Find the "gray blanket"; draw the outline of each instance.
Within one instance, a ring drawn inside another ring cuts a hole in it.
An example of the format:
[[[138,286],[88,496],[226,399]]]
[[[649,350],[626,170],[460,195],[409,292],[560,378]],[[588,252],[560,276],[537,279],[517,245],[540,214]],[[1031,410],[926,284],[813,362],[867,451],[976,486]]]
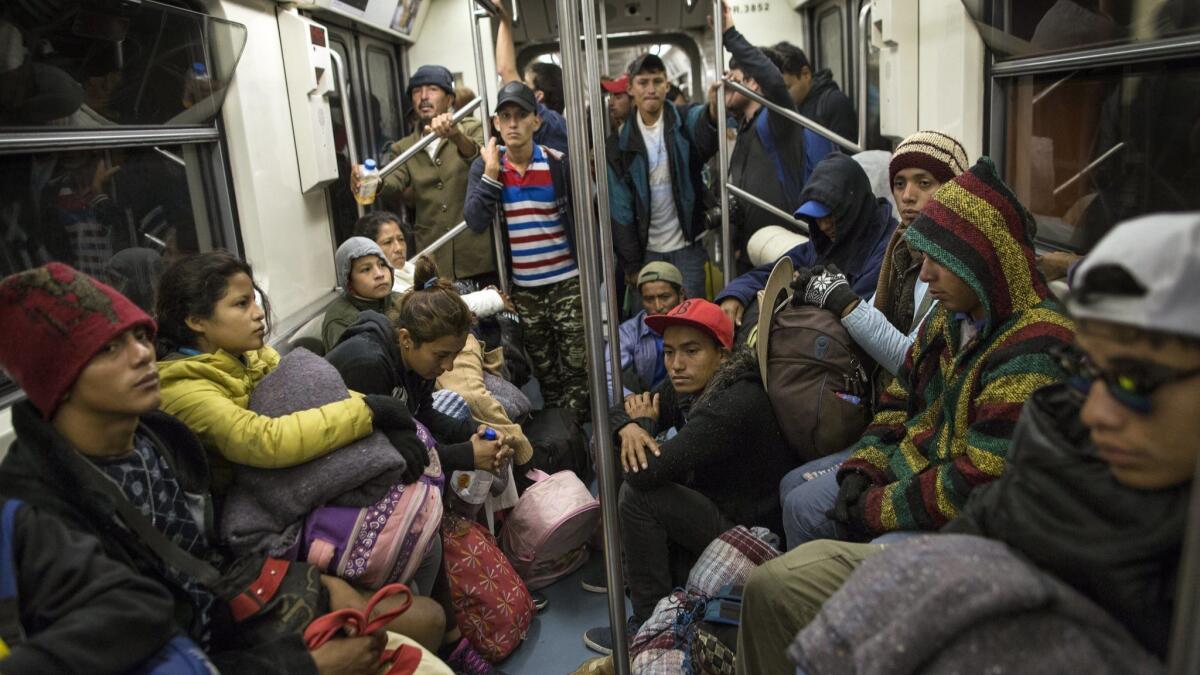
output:
[[[279,469],[262,469],[240,465],[236,467],[234,482],[226,498],[221,518],[221,537],[236,553],[263,552],[274,555],[285,555],[297,544],[303,518],[314,508],[330,503],[345,506],[365,507],[375,503],[397,482],[405,466],[404,459],[379,431],[321,457],[297,466]],[[250,399],[249,409],[260,414],[276,417],[317,407],[349,397],[349,392],[337,371],[324,359],[301,347],[283,356],[278,367],[258,384]]]
[[[1137,643],[1123,627],[1085,596],[1025,561],[1001,542],[972,536],[946,534],[923,537],[892,545],[864,562],[794,641],[789,653],[806,675],[855,674],[1082,673],[1093,675],[1164,672],[1163,666]]]

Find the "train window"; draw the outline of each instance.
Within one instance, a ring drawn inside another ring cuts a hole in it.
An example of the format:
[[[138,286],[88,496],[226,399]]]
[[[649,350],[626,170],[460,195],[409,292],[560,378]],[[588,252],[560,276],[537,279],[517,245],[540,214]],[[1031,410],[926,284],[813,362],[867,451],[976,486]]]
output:
[[[1193,33],[1200,28],[1200,13],[1194,0],[1143,0],[1138,2],[1099,0],[1011,0],[987,3],[982,0],[964,0],[964,4],[980,28],[981,34],[998,59],[1017,58],[1074,50],[1167,39]]]
[[[148,0],[140,3],[69,3],[69,9],[60,11],[55,3],[15,3],[0,19],[0,127],[28,127],[89,128],[117,126],[188,126],[208,123],[216,116],[247,37],[245,26]]]
[[[367,44],[365,49],[368,117],[371,121],[371,136],[376,154],[386,151],[386,145],[399,139],[402,135],[400,114],[401,106],[398,89],[399,80],[396,58],[390,46],[383,43]],[[367,43],[367,38],[362,38],[363,43]]]
[[[832,73],[833,79],[844,87],[848,81],[844,69],[844,24],[841,7],[835,5],[822,10],[817,17],[816,23],[817,43],[816,66],[820,68],[828,68]]]
[[[1011,77],[1000,80],[1005,102],[1004,170],[1019,197],[1038,218],[1040,240],[1048,244],[1085,252],[1118,221],[1149,212],[1200,210],[1200,124],[1200,57],[1141,64]]]

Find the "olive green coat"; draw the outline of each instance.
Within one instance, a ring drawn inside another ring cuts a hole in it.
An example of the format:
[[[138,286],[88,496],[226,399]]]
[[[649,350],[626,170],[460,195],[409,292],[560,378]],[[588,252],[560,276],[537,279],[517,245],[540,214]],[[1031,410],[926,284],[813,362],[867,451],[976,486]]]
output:
[[[469,167],[478,154],[478,149],[469,157],[462,157],[453,142],[443,141],[438,151],[436,160],[431,160],[427,152],[420,152],[384,180],[381,192],[385,205],[393,206],[406,188],[412,187],[415,212],[414,238],[417,250],[421,250],[462,221]],[[467,230],[438,250],[434,257],[441,274],[458,278],[496,272],[492,228],[480,233]],[[459,122],[460,129],[480,147],[483,140],[482,125],[473,117],[468,117]],[[419,129],[392,145],[392,152],[397,156],[414,145],[421,136]]]

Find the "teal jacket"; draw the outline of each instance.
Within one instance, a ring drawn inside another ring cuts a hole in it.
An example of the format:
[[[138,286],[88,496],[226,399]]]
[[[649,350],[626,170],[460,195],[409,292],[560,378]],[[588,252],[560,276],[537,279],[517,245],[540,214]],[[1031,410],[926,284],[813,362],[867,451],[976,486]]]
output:
[[[648,241],[650,210],[649,166],[645,144],[635,117],[636,109],[618,132],[610,136],[606,145],[610,209],[614,244],[619,259],[625,270],[639,270],[643,264]],[[694,105],[683,109],[667,101],[664,105],[664,137],[668,142],[668,158],[677,213],[686,241],[693,242],[705,232],[704,215],[704,195],[707,190],[702,177],[703,165],[718,152],[717,128],[707,116],[707,105]]]

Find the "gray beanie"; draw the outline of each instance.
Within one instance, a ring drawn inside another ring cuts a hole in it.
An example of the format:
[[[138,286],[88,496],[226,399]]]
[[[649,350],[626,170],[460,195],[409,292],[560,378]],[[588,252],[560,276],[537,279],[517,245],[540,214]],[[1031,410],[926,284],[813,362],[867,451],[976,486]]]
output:
[[[340,245],[335,254],[335,260],[338,277],[341,287],[345,292],[349,292],[351,267],[356,259],[370,255],[374,255],[380,258],[395,275],[395,270],[380,246],[367,237],[355,236],[348,239]]]

